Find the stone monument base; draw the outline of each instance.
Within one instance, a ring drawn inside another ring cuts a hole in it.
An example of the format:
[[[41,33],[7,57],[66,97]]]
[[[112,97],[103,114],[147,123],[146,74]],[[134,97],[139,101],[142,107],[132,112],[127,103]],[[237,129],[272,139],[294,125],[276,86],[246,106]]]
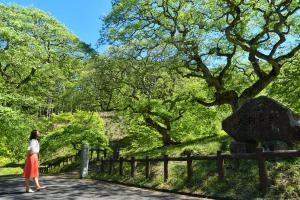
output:
[[[258,144],[257,142],[243,142],[233,141],[232,143],[231,141],[230,147],[230,151],[232,154],[237,153],[254,153]]]
[[[257,148],[258,144],[257,142],[245,142],[233,141],[230,145],[230,151],[232,154],[245,153],[255,153]],[[291,149],[288,145],[288,144],[282,141],[275,140],[273,141],[266,141],[262,143],[262,145],[264,149],[264,151],[271,151],[286,150]]]
[[[263,146],[265,151],[273,151],[282,150],[286,150],[290,149],[288,145],[286,145],[288,144],[282,141],[275,140],[273,141],[267,141],[263,142],[262,146]]]

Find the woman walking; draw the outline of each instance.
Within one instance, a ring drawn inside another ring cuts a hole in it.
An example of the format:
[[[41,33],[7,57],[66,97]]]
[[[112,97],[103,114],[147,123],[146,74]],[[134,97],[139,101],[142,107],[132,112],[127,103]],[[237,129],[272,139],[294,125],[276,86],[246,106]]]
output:
[[[40,135],[39,131],[35,130],[33,130],[30,135],[30,140],[26,158],[24,170],[23,175],[25,178],[25,190],[27,193],[31,193],[34,192],[30,187],[29,182],[30,184],[30,178],[32,178],[33,179],[36,186],[36,191],[38,191],[43,188],[39,183],[38,176],[39,178],[39,167],[38,154],[40,149],[38,140],[37,140]]]

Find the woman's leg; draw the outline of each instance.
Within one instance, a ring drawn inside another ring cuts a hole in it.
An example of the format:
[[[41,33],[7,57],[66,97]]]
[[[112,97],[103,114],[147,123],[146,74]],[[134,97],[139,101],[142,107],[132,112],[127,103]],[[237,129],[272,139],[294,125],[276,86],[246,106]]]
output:
[[[35,183],[37,189],[38,189],[42,186],[40,186],[38,177],[34,177],[33,179]]]
[[[29,191],[30,187],[29,182],[30,182],[30,178],[29,177],[25,177],[25,187],[26,191]]]

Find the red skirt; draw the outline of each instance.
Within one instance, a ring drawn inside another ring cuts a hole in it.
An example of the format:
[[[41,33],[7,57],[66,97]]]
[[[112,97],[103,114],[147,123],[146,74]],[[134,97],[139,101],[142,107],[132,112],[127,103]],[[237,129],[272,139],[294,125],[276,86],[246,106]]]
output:
[[[26,159],[25,164],[23,175],[23,177],[27,178],[32,177],[38,177],[39,175],[39,166],[38,155],[36,154],[29,154]]]

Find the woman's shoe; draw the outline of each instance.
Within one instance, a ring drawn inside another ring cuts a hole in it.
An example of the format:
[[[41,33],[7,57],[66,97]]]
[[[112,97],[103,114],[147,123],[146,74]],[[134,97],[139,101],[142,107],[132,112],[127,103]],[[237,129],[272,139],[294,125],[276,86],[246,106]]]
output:
[[[31,189],[29,189],[24,192],[28,193],[33,193],[35,192]]]
[[[45,189],[46,187],[45,186],[41,186],[37,188],[36,187],[36,191],[40,191],[41,189]]]

